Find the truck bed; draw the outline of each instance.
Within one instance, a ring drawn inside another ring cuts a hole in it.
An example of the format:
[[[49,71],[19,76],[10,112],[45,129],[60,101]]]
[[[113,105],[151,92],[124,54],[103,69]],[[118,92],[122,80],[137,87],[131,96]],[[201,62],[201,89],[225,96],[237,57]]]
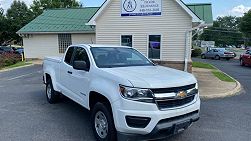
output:
[[[62,59],[62,57],[54,56],[50,57],[45,57],[44,60],[49,61],[51,61],[56,63],[60,63]]]

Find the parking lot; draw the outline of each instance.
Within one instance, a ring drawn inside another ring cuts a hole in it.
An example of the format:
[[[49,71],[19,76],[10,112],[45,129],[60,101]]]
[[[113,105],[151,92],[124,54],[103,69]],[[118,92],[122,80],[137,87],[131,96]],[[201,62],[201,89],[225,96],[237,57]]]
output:
[[[33,66],[0,73],[0,141],[27,141],[31,140],[38,141],[90,141],[94,140],[89,119],[90,113],[79,105],[66,98],[62,98],[60,103],[53,105],[47,103],[45,95],[45,88],[42,82],[42,68],[39,64]],[[244,88],[244,91],[238,96],[228,98],[211,100],[203,100],[201,107],[201,117],[200,121],[194,124],[190,129],[185,131],[183,134],[174,136],[169,139],[171,141],[227,141],[245,141],[250,140],[251,136],[251,87],[251,78],[250,80],[251,71],[251,67],[243,67],[239,66],[238,61],[234,60],[228,61],[208,60],[194,59],[197,61],[205,61],[211,63],[240,81]]]

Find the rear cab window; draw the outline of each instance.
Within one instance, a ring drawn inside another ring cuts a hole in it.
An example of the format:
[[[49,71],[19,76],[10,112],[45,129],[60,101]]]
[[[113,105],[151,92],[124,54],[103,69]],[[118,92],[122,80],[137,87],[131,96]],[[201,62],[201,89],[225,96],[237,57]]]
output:
[[[72,62],[71,62],[74,51],[74,47],[70,47],[67,51],[66,55],[65,56],[64,62],[67,63],[67,64],[72,66]]]

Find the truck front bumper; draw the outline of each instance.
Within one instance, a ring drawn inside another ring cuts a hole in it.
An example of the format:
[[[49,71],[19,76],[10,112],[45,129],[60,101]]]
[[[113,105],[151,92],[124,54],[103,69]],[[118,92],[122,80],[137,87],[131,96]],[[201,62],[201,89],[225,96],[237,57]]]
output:
[[[155,127],[152,131],[151,133],[144,135],[136,134],[132,134],[128,133],[118,132],[117,136],[119,141],[141,140],[147,140],[160,139],[165,138],[183,131],[193,124],[191,123],[198,121],[199,119],[199,115],[198,111],[194,111],[194,112],[184,115],[176,117],[174,117],[170,119],[165,119],[160,121]]]
[[[198,95],[194,102],[179,108],[162,111],[158,109],[157,105],[153,103],[145,103],[132,101],[128,100],[119,101],[112,103],[115,126],[118,132],[118,138],[121,139],[133,139],[133,140],[137,138],[142,139],[153,139],[166,137],[173,134],[177,133],[189,127],[191,124],[199,119],[200,100]],[[142,127],[135,127],[129,126],[126,117],[129,116],[141,118],[146,118],[150,119],[146,126]]]

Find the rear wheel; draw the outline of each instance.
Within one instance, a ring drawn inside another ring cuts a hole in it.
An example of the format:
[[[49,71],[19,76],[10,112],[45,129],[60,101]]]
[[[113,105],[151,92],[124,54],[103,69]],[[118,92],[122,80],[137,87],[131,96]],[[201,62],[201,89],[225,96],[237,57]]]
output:
[[[116,131],[114,124],[113,115],[112,117],[112,112],[108,105],[103,103],[97,102],[94,106],[92,110],[91,116],[92,126],[93,132],[95,136],[98,141],[115,141],[117,136]]]
[[[220,56],[218,55],[217,55],[213,58],[216,60],[220,60]]]
[[[50,81],[49,79],[46,85],[46,93],[47,101],[51,104],[53,104],[57,102],[59,98],[59,96],[60,96],[58,92],[55,91],[53,87],[51,79]]]
[[[206,58],[204,54],[202,54],[201,57],[202,59],[206,59]]]

